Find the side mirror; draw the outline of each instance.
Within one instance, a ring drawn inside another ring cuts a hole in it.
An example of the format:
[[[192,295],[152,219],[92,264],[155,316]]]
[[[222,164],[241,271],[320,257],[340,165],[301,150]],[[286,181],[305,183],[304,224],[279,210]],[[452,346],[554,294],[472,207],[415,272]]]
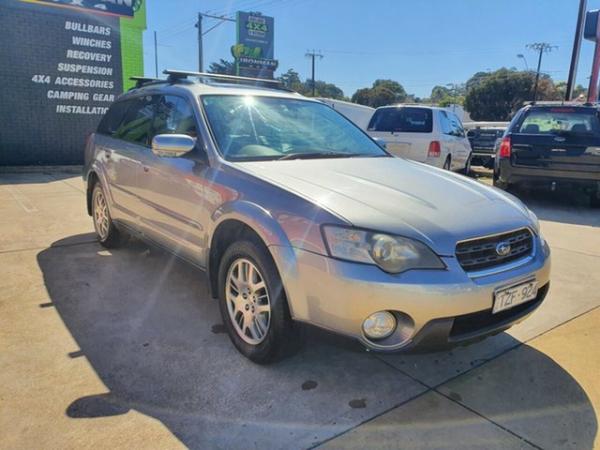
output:
[[[385,150],[387,150],[387,146],[385,141],[383,139],[375,137],[373,139],[379,146]]]
[[[189,152],[195,148],[196,143],[196,139],[187,135],[177,134],[162,134],[154,137],[152,141],[152,152],[159,157],[179,157]]]

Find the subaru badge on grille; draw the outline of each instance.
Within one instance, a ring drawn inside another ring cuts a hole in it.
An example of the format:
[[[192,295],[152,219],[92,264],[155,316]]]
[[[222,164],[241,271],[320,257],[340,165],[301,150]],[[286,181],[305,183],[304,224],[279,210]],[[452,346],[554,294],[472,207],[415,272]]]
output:
[[[496,247],[496,252],[499,256],[503,257],[508,255],[511,251],[511,247],[510,243],[506,242],[500,242]]]

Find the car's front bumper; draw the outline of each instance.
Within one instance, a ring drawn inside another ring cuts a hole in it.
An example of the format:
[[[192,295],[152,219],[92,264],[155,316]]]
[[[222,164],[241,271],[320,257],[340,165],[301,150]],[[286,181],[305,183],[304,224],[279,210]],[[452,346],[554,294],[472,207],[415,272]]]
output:
[[[442,258],[448,270],[415,270],[396,275],[387,274],[375,266],[342,261],[298,249],[271,247],[282,277],[293,318],[345,335],[358,339],[374,350],[391,351],[416,347],[439,347],[476,339],[501,331],[527,315],[541,303],[549,285],[550,267],[549,249],[537,236],[536,254],[526,263],[513,269],[475,278],[467,275],[455,258],[449,257]],[[370,314],[383,310],[398,312],[400,317],[409,317],[413,324],[408,337],[394,335],[381,341],[371,341],[362,332],[362,323]],[[513,285],[535,277],[539,288],[539,297],[534,301],[500,314],[491,315],[495,291],[499,288]]]

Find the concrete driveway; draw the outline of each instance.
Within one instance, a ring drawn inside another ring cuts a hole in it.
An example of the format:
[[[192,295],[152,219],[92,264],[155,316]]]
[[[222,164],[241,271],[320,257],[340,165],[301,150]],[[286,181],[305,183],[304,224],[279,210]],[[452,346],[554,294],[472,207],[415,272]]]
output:
[[[358,344],[315,330],[308,330],[304,348],[295,357],[265,368],[251,363],[236,353],[223,330],[217,304],[208,297],[203,273],[137,241],[110,253],[95,242],[90,218],[86,215],[83,184],[77,176],[66,173],[0,174],[0,449],[97,447],[158,448],[304,448],[318,446],[341,448],[562,448],[590,449],[600,445],[598,426],[600,397],[600,213],[566,196],[528,194],[523,198],[538,215],[553,252],[552,288],[546,301],[530,319],[508,331],[474,345],[440,353],[384,356],[364,351]]]

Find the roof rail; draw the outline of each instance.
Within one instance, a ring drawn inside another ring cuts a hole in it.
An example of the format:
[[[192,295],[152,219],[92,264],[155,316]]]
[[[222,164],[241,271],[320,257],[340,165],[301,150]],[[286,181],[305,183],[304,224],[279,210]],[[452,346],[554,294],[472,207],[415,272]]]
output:
[[[293,91],[284,86],[282,82],[278,80],[245,77],[211,73],[174,70],[164,70],[164,74],[168,75],[168,81],[173,82],[191,77],[197,77],[202,81],[204,79],[214,80],[233,83],[236,84],[263,85],[270,88],[294,92]]]
[[[137,76],[133,76],[129,79],[136,82],[135,88],[139,88],[146,84],[150,83],[161,82],[166,82],[166,80],[162,80],[157,78],[153,78]]]
[[[523,106],[553,106],[551,105],[560,106],[594,106],[598,105],[598,102],[582,102],[574,100],[549,100],[545,101],[527,101],[523,102]]]

